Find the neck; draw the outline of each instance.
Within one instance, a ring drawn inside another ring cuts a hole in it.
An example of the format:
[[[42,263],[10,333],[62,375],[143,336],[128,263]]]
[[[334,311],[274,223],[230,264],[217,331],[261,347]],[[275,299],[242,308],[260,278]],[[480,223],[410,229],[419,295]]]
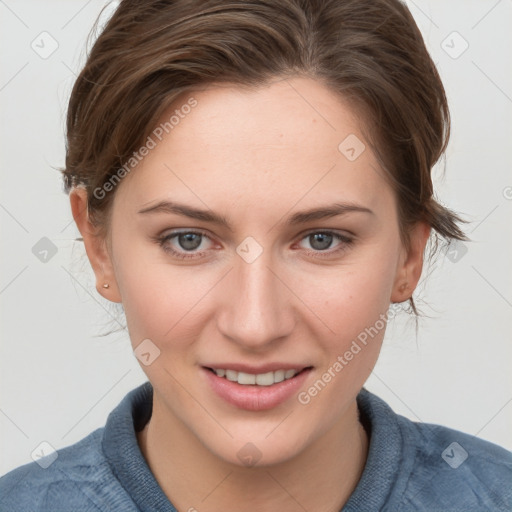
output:
[[[145,428],[137,434],[139,446],[152,472],[163,491],[177,509],[205,512],[215,512],[240,509],[249,502],[252,509],[273,512],[295,512],[299,510],[340,510],[353,492],[362,474],[367,457],[369,441],[365,430],[358,420],[357,404],[354,400],[343,419],[293,458],[278,464],[261,467],[247,467],[231,464],[221,459],[207,449],[188,428],[177,420],[161,422],[158,407]]]

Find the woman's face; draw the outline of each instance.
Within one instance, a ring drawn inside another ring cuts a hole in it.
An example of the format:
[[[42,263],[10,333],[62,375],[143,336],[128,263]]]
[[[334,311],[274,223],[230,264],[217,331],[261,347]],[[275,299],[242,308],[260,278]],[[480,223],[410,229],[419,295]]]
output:
[[[110,261],[114,279],[106,296],[123,303],[132,344],[155,391],[153,418],[163,426],[183,428],[211,452],[230,463],[243,464],[247,455],[265,465],[289,460],[330,431],[356,418],[355,398],[375,365],[384,333],[384,320],[391,301],[407,299],[418,280],[421,256],[409,256],[401,246],[395,198],[363,136],[355,112],[319,82],[298,77],[249,92],[226,85],[207,88],[192,95],[198,103],[192,108],[179,108],[190,98],[186,95],[161,118],[165,123],[178,108],[180,120],[150,135],[156,144],[116,188],[111,220]],[[298,370],[298,376],[271,384],[291,374],[285,370]],[[213,372],[226,369],[233,382]],[[248,384],[256,373],[261,384]]]

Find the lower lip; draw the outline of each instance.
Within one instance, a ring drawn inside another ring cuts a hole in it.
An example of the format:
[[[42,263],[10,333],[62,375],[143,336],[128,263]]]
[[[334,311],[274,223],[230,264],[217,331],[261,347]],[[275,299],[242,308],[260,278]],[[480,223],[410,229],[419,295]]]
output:
[[[311,368],[305,369],[294,377],[269,386],[247,385],[243,385],[230,381],[224,377],[219,377],[212,371],[203,367],[202,370],[206,375],[209,384],[215,393],[229,403],[239,408],[252,411],[259,411],[271,409],[281,404],[297,393],[310,373]]]

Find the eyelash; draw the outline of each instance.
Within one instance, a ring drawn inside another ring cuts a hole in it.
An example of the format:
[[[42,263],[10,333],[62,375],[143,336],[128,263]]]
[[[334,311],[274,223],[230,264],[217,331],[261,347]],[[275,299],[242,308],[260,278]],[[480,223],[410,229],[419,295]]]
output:
[[[336,232],[327,230],[312,230],[303,235],[299,242],[314,234],[334,235],[332,236],[343,244],[336,249],[331,251],[327,250],[323,251],[318,250],[314,251],[308,250],[307,254],[317,258],[325,258],[346,250],[354,243],[354,239]],[[194,234],[203,236],[209,239],[210,238],[206,232],[199,230],[185,230],[171,233],[161,237],[155,237],[154,239],[162,248],[165,252],[172,255],[172,256],[183,260],[201,257],[204,252],[192,253],[182,253],[175,250],[165,243],[182,234]]]

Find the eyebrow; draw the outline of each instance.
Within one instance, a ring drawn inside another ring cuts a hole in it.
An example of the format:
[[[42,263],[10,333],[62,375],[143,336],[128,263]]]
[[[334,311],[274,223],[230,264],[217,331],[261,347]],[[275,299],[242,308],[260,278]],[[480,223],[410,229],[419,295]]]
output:
[[[138,211],[139,214],[169,213],[188,217],[194,219],[219,225],[233,231],[231,224],[225,217],[210,210],[199,209],[172,201],[164,200]],[[336,203],[314,208],[295,213],[288,218],[287,223],[292,226],[354,212],[360,212],[374,215],[374,212],[368,208],[354,203]]]

